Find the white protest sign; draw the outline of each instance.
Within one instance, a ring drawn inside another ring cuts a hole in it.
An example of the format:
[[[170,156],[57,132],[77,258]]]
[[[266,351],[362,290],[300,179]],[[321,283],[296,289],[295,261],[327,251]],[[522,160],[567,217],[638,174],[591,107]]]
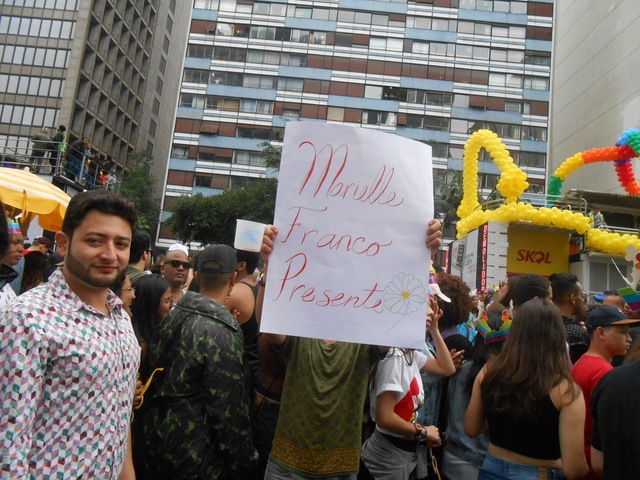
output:
[[[433,217],[433,200],[431,147],[399,136],[366,129],[318,123],[290,122],[286,128],[279,178],[274,224],[279,229],[269,263],[261,327],[264,332],[376,345],[421,348],[424,343],[428,293],[430,254],[425,245],[427,225]]]

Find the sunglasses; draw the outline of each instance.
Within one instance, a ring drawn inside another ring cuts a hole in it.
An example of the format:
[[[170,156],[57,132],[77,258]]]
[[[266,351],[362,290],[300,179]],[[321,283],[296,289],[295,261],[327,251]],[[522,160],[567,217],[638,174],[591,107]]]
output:
[[[177,269],[181,266],[188,271],[191,267],[191,263],[189,262],[184,262],[176,260],[171,260],[167,262],[164,264],[168,264]]]

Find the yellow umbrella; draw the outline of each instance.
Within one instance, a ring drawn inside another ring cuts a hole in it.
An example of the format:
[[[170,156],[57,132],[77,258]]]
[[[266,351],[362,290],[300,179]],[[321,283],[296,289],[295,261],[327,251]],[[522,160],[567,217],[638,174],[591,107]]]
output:
[[[34,215],[38,215],[39,225],[44,229],[56,232],[60,230],[69,201],[71,197],[59,188],[26,170],[0,167],[0,199],[6,205],[22,210],[22,222],[29,222]]]

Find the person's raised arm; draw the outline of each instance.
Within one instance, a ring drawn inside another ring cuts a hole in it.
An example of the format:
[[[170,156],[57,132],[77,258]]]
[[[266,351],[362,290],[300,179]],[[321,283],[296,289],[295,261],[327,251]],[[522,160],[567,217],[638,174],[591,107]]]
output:
[[[438,320],[442,317],[443,313],[434,298],[430,298],[429,301],[427,321],[427,327],[431,334],[436,350],[436,358],[428,358],[426,364],[422,367],[422,371],[447,376],[452,375],[456,370],[451,356],[438,328]]]
[[[559,425],[559,435],[562,465],[562,470],[567,479],[572,480],[583,479],[589,472],[584,452],[584,427],[586,412],[586,408],[584,398],[581,390],[578,385],[569,382],[565,382],[558,387],[558,390],[565,389],[560,393],[561,397],[562,406],[560,410]],[[574,388],[574,392],[570,391]]]
[[[260,286],[256,302],[256,316],[258,323],[260,323],[264,301],[265,285],[266,285],[268,268],[269,258],[273,250],[274,241],[279,229],[272,225],[266,225],[260,252],[264,262],[264,267]],[[271,342],[276,345],[281,346],[286,341],[286,335],[273,334],[269,333],[264,333]]]
[[[485,373],[485,369],[482,369],[478,374],[474,382],[471,399],[465,417],[465,424],[464,428],[465,432],[470,438],[474,438],[486,430],[487,426],[486,425],[485,413],[481,395],[481,386]]]

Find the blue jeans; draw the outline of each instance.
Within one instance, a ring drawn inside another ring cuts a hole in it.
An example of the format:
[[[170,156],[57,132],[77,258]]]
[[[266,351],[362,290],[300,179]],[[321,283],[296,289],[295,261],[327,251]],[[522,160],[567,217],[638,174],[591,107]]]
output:
[[[487,453],[479,474],[478,480],[524,480],[533,479],[560,480],[565,478],[562,472],[558,470],[541,468],[514,463],[505,461],[497,458]]]

